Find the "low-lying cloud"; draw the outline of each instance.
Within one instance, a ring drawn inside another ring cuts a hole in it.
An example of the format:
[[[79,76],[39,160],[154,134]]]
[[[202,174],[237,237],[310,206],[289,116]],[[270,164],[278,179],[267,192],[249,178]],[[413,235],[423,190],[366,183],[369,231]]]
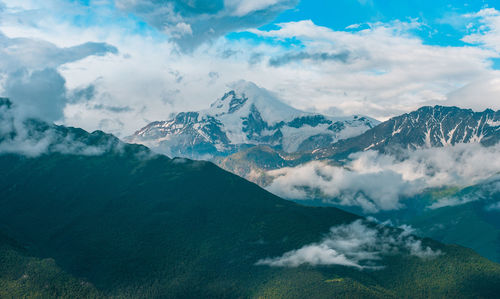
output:
[[[428,188],[448,186],[465,187],[479,182],[500,172],[500,144],[490,147],[485,147],[475,144],[462,144],[440,148],[429,148],[405,151],[398,157],[373,151],[369,151],[353,154],[343,166],[334,166],[322,161],[316,161],[293,168],[285,168],[267,172],[274,180],[266,189],[280,196],[291,199],[321,199],[328,202],[345,206],[360,207],[367,213],[374,213],[384,210],[396,210],[404,207],[403,199],[421,192]]]
[[[55,153],[92,156],[93,155],[100,155],[110,151],[121,152],[123,148],[123,143],[113,137],[105,139],[100,137],[99,143],[94,145],[86,143],[86,135],[79,136],[78,132],[63,129],[58,130],[56,126],[47,124],[45,122],[25,117],[24,111],[22,111],[8,100],[0,98],[0,154],[17,154],[29,157],[36,157],[44,154]]]
[[[329,232],[320,242],[307,245],[299,249],[290,251],[285,253],[280,257],[268,258],[257,261],[257,265],[267,265],[277,267],[297,267],[301,265],[310,265],[314,266],[327,265],[339,265],[357,268],[358,269],[380,269],[384,267],[381,263],[384,256],[398,254],[407,254],[423,258],[435,258],[443,253],[438,250],[434,250],[428,246],[423,245],[421,240],[414,237],[411,230],[405,227],[400,231],[360,220],[356,220],[350,224],[332,227]]]
[[[498,203],[491,204],[486,207],[486,210],[489,211],[500,211],[500,202],[496,202]]]

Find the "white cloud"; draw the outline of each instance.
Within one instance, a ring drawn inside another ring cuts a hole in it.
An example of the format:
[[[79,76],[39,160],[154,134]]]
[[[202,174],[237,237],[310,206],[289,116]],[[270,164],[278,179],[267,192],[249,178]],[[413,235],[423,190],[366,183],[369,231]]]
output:
[[[499,109],[498,104],[495,103],[500,103],[500,76],[493,75],[491,76],[487,76],[481,77],[449,93],[446,100],[441,104],[448,105],[452,105],[467,108],[472,108],[478,111],[482,111],[486,109]]]
[[[77,131],[71,131],[59,130],[55,127],[32,119],[27,118],[23,108],[0,99],[0,154],[17,154],[29,157],[36,157],[44,154],[53,153],[59,153],[69,155],[84,155],[89,156],[98,155],[112,151],[116,153],[121,153],[124,144],[113,137],[106,139],[100,137],[100,144],[90,144],[86,141],[88,136]],[[103,134],[97,132],[91,134]]]
[[[462,40],[468,43],[481,45],[486,48],[492,49],[498,53],[500,53],[500,12],[494,8],[485,8],[474,14],[467,15],[467,17],[474,19],[478,22],[476,23],[470,23],[469,30],[473,31],[469,35],[465,36]]]
[[[116,55],[117,49],[109,44],[89,42],[69,47],[59,47],[50,42],[34,38],[19,37],[15,38],[9,37],[0,32],[0,74],[3,78],[2,87],[2,94],[12,99],[18,105],[19,109],[23,109],[26,116],[33,116],[50,121],[57,121],[63,118],[63,110],[67,102],[65,80],[57,69],[61,66],[71,62],[78,61],[90,56],[104,56],[111,53]]]
[[[283,256],[276,258],[270,258],[261,260],[256,264],[261,265],[265,265],[283,267],[296,267],[303,264],[318,265],[339,265],[356,267],[361,268],[363,267],[361,266],[344,255],[329,247],[325,244],[321,243],[317,244],[307,245],[299,249],[284,253]]]
[[[349,224],[332,227],[329,232],[320,242],[307,245],[299,249],[290,251],[285,253],[279,257],[263,259],[257,262],[257,265],[266,265],[278,267],[295,267],[306,264],[315,266],[322,265],[339,265],[358,268],[359,269],[379,269],[385,267],[379,263],[384,256],[398,254],[408,254],[423,258],[433,258],[442,254],[440,250],[434,250],[428,246],[423,245],[422,242],[411,235],[411,231],[407,230],[398,231],[379,225],[371,224],[361,220],[357,220]]]
[[[316,161],[293,168],[284,168],[267,172],[275,180],[266,188],[271,192],[283,197],[293,199],[320,199],[341,205],[359,207],[366,213],[376,213],[380,211],[400,209],[404,207],[404,198],[417,194],[430,187],[457,186],[465,187],[486,179],[500,172],[500,144],[490,147],[484,147],[479,144],[459,144],[454,146],[439,148],[419,149],[412,151],[406,151],[402,158],[370,151],[353,154],[344,166],[332,166],[320,161]],[[464,203],[450,199],[436,204],[440,206]]]

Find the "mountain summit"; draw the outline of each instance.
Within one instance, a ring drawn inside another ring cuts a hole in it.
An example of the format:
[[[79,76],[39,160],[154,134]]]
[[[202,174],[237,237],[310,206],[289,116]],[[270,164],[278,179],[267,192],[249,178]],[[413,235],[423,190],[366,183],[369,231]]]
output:
[[[234,115],[245,116],[252,112],[252,107],[260,112],[262,118],[272,124],[282,121],[289,121],[304,114],[305,113],[292,107],[284,103],[277,98],[271,92],[259,87],[253,83],[246,81],[238,81],[231,86],[232,90],[227,93],[221,98],[212,103],[209,109],[202,112],[216,116],[225,115]]]
[[[208,109],[195,112],[182,112],[177,114],[170,120],[152,122],[126,139],[130,142],[144,144],[169,155],[196,158],[212,158],[218,156],[225,156],[256,145],[265,145],[287,152],[307,151],[331,144],[338,140],[358,135],[378,124],[376,120],[362,116],[334,117],[300,111],[282,102],[270,92],[246,81],[239,81],[233,85],[233,89],[225,94],[211,105]]]

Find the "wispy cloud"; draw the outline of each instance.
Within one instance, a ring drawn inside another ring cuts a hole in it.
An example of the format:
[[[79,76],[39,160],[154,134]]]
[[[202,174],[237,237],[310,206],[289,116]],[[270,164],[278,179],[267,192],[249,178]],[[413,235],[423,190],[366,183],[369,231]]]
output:
[[[278,257],[262,259],[257,262],[257,265],[267,265],[277,267],[297,267],[305,264],[314,266],[325,265],[339,265],[358,268],[356,269],[379,269],[385,267],[381,262],[384,256],[398,254],[407,254],[423,258],[433,258],[442,254],[441,250],[434,250],[428,246],[422,244],[420,240],[411,235],[412,231],[407,229],[398,231],[394,229],[358,220],[350,224],[332,227],[329,232],[320,242],[306,245],[296,250],[289,251]]]
[[[494,8],[485,8],[476,13],[468,14],[466,16],[470,21],[468,25],[469,34],[465,36],[462,40],[471,44],[478,44],[482,46],[493,50],[500,54],[500,12]]]
[[[295,53],[288,53],[281,55],[283,56],[274,57],[269,60],[269,65],[276,67],[295,62],[299,62],[307,60],[318,62],[335,61],[342,63],[346,63],[350,57],[349,52],[332,53],[324,52],[315,53],[301,52]]]

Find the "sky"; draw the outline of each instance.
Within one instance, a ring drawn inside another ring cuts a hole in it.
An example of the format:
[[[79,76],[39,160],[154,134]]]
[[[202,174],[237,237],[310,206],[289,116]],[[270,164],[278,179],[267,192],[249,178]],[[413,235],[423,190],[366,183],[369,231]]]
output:
[[[228,91],[233,82],[244,80],[252,82],[270,91],[286,103],[296,108],[335,116],[361,114],[384,120],[396,115],[414,110],[423,105],[454,105],[481,111],[487,108],[500,109],[500,4],[496,1],[481,1],[313,0],[44,0],[0,0],[0,96],[8,97],[29,115],[62,124],[80,127],[90,131],[98,129],[124,138],[151,121],[168,119],[173,113],[208,108],[211,103]]]

